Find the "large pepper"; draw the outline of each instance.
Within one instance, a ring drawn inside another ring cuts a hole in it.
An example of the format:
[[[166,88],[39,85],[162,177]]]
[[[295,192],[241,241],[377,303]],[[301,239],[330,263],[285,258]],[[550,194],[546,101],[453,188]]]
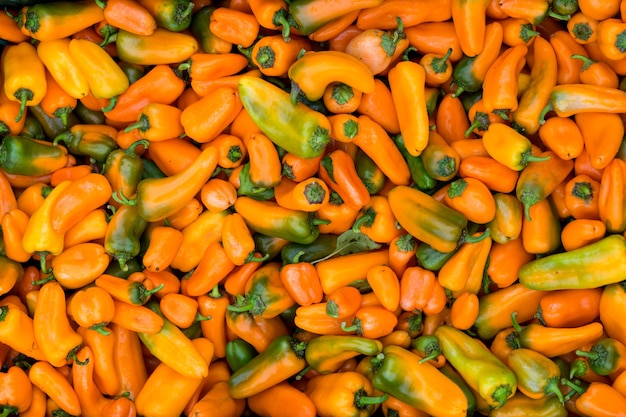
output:
[[[177,174],[168,177],[143,179],[137,186],[137,214],[148,222],[162,220],[180,210],[198,193],[214,172],[217,165],[217,151],[215,147],[209,146],[203,150],[193,163]]]
[[[279,237],[294,242],[304,244],[309,244],[316,240],[319,235],[318,224],[326,222],[320,219],[316,219],[314,215],[303,211],[286,209],[271,201],[259,201],[249,197],[242,196],[237,199],[234,206],[235,210],[244,217],[247,225],[255,232],[274,237]]]
[[[208,364],[198,348],[178,327],[164,317],[156,301],[150,301],[145,305],[151,310],[159,315],[163,318],[163,326],[158,332],[150,334],[146,333],[138,333],[139,337],[148,350],[157,358],[180,374],[189,377],[206,377],[208,374]]]
[[[289,152],[303,158],[313,158],[322,154],[330,140],[330,123],[325,116],[301,103],[292,104],[288,93],[260,78],[252,77],[241,77],[238,84],[239,92],[242,104],[258,127],[277,145]]]
[[[490,406],[497,408],[505,404],[508,398],[514,395],[517,389],[517,381],[514,373],[482,344],[477,340],[463,332],[450,326],[443,325],[437,328],[434,334],[438,337],[445,357],[463,377],[466,381]]]
[[[143,218],[138,215],[137,206],[131,205],[123,205],[115,211],[109,222],[104,239],[104,245],[106,252],[117,260],[122,270],[127,270],[127,261],[138,255],[140,251],[140,237],[147,226],[147,222]]]
[[[520,283],[529,288],[537,290],[578,289],[589,288],[595,288],[619,282],[626,276],[626,240],[622,235],[612,234],[598,241],[574,250],[550,255],[530,262],[522,266],[519,272]]]
[[[461,388],[441,373],[429,362],[420,363],[422,358],[408,350],[398,346],[390,345],[384,348],[382,353],[371,359],[373,366],[373,374],[372,383],[375,388],[431,415],[439,417],[465,416],[468,408],[468,401]]]
[[[33,392],[33,386],[26,372],[21,368],[17,366],[10,366],[6,372],[0,374],[0,383],[3,388],[3,392],[0,396],[0,415],[23,414],[28,410],[31,404]]]
[[[345,371],[316,376],[308,382],[305,392],[316,406],[318,416],[323,417],[366,417],[372,415],[376,406],[387,399],[389,395],[373,396],[375,390],[367,377],[355,371]]]
[[[306,343],[298,340],[289,335],[284,335],[274,339],[265,350],[260,353],[237,371],[231,375],[228,382],[230,395],[234,398],[246,398],[264,390],[295,375],[306,367],[305,355]]]
[[[199,46],[197,40],[190,34],[183,32],[175,32],[169,31],[163,28],[158,28],[150,35],[139,35],[123,30],[119,30],[116,37],[116,48],[119,58],[125,62],[142,65],[163,65],[178,64],[186,60],[197,51]]]
[[[245,295],[237,297],[235,304],[228,307],[229,311],[242,312],[248,311],[252,314],[269,319],[277,316],[296,303],[289,294],[283,284],[280,278],[280,264],[276,262],[270,262],[257,270],[248,280],[245,286]]]
[[[5,46],[2,57],[3,87],[6,95],[9,99],[20,103],[20,110],[15,120],[17,122],[23,117],[26,106],[38,105],[46,94],[47,86],[45,71],[45,66],[38,56],[35,47],[28,42],[24,41],[14,45]],[[28,65],[23,64],[28,61]]]
[[[321,335],[310,340],[305,352],[305,357],[308,364],[312,369],[322,374],[332,373],[338,370],[345,361],[361,354],[373,356],[382,352],[383,347],[381,342],[377,340],[373,340],[356,336],[344,335]]]
[[[12,174],[32,176],[38,176],[50,174],[59,169],[67,166],[69,158],[67,149],[61,146],[38,140],[20,136],[6,136],[0,145],[0,168],[8,174]]]
[[[401,226],[417,239],[430,245],[441,252],[451,252],[456,248],[467,224],[467,219],[460,213],[446,206],[425,193],[407,186],[397,186],[389,191],[388,197],[392,212]]]
[[[552,90],[549,104],[559,117],[568,117],[578,113],[591,112],[597,112],[618,113],[626,109],[626,92],[619,89],[610,87],[585,84],[565,84],[555,86]]]

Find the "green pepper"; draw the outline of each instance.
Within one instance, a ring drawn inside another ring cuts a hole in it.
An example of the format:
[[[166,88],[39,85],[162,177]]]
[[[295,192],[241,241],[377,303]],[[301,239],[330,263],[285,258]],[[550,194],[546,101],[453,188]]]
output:
[[[225,348],[226,360],[232,372],[236,372],[255,357],[259,354],[254,347],[249,343],[242,339],[235,339],[228,342],[227,343]]]
[[[464,55],[454,66],[452,76],[454,84],[458,86],[455,95],[459,95],[463,92],[476,92],[480,91],[484,80],[477,76],[474,70],[474,63],[479,55],[470,57]]]
[[[468,403],[467,416],[471,416],[475,415],[478,406],[476,396],[471,388],[463,378],[449,363],[445,362],[442,366],[437,369],[456,384],[463,392],[466,398]]]
[[[413,348],[422,358],[420,362],[423,363],[435,358],[441,354],[441,347],[439,341],[437,337],[433,335],[422,335],[413,340],[412,345]]]
[[[128,79],[130,84],[131,84],[140,79],[144,74],[145,76],[146,71],[145,67],[142,65],[125,62],[121,61],[123,62],[119,62],[120,67]]]
[[[46,136],[42,126],[36,118],[35,118],[30,112],[26,114],[24,126],[19,134],[19,136],[31,138],[41,140],[45,140]]]
[[[76,126],[56,137],[52,143],[57,144],[63,141],[71,154],[78,156],[86,156],[100,163],[104,163],[110,153],[118,147],[115,138],[101,132],[90,131],[87,125],[76,125]]]
[[[566,417],[570,415],[565,407],[556,396],[550,396],[534,399],[528,397],[520,392],[519,392],[509,399],[505,405],[497,409],[491,410],[489,414],[490,417],[504,417],[523,416],[546,417]]]
[[[268,261],[270,261],[280,254],[281,251],[287,242],[283,239],[278,237],[270,236],[260,233],[253,233],[252,237],[255,243],[255,251],[259,252],[264,256],[268,256]]]
[[[138,255],[140,250],[140,237],[147,226],[147,222],[137,214],[137,207],[133,205],[122,205],[114,213],[109,222],[104,240],[104,244],[106,252],[117,260],[122,270],[127,270],[126,262],[130,259]]]
[[[466,415],[468,404],[466,397],[460,387],[449,379],[435,367],[429,363],[420,363],[421,358],[410,351],[399,346],[389,345],[384,347],[383,352],[371,358],[373,376],[372,383],[375,388],[431,415],[439,415],[444,408],[449,415],[459,416]]]
[[[189,327],[185,328],[181,328],[182,333],[189,339],[191,340],[203,337],[202,329],[201,325],[201,321],[194,321]]]
[[[435,249],[444,252],[450,252],[456,249],[468,223],[467,219],[462,213],[450,208],[422,191],[406,186],[397,186],[388,191],[388,200],[392,211],[398,222],[406,231],[417,239],[430,245]]]
[[[459,97],[463,105],[465,112],[468,113],[474,104],[475,104],[482,99],[482,89],[474,92],[468,92],[463,94]]]
[[[103,173],[112,186],[114,198],[124,202],[131,201],[127,200],[136,194],[137,187],[143,176],[143,163],[139,155],[136,154],[136,148],[141,145],[145,147],[149,143],[145,140],[141,140],[134,143],[127,149],[118,148],[109,153],[104,163]]]
[[[309,244],[303,244],[292,242],[290,242],[282,248],[280,252],[283,263],[284,264],[303,262],[312,262],[324,258],[332,253],[336,250],[338,236],[333,234],[320,234],[318,238],[313,242]]]
[[[234,398],[246,398],[288,379],[305,369],[307,365],[305,358],[306,342],[300,341],[289,335],[283,335],[273,339],[267,348],[231,375],[228,381],[230,395]]]
[[[228,311],[241,312],[246,312],[266,318],[273,318],[277,316],[286,309],[296,304],[283,285],[280,276],[280,263],[276,262],[271,262],[262,266],[252,274],[246,285],[245,295],[238,294],[235,303],[227,307]]]
[[[425,269],[433,271],[437,271],[442,268],[445,263],[456,253],[456,249],[450,252],[442,252],[435,249],[431,246],[425,243],[420,243],[417,248],[416,252],[416,256],[418,260],[419,265]]]
[[[110,275],[122,278],[128,278],[132,273],[137,272],[141,272],[144,268],[142,264],[135,258],[131,258],[126,261],[124,265],[125,270],[124,271],[118,262],[111,262],[107,268],[104,273]]]
[[[39,141],[28,137],[12,136],[6,136],[2,141],[0,145],[0,167],[6,172],[10,174],[33,176],[47,175],[68,165],[69,156],[66,148],[47,142]]]
[[[92,110],[86,107],[82,102],[78,101],[76,106],[73,112],[83,124],[106,124],[106,118],[103,111],[97,110]]]
[[[607,376],[626,369],[626,346],[618,340],[610,338],[603,338],[593,345],[590,351],[576,350],[578,356],[587,358],[589,365],[594,372],[600,375]]]
[[[247,196],[259,200],[271,200],[274,196],[274,191],[273,187],[261,187],[254,185],[250,179],[249,173],[250,169],[250,164],[248,161],[242,168],[239,173],[239,179],[240,185],[237,191],[237,196]]]
[[[39,122],[41,124],[47,138],[52,139],[56,137],[74,125],[80,123],[80,121],[76,115],[72,112],[68,117],[66,126],[60,118],[50,116],[41,108],[40,104],[35,106],[29,106],[28,110]]]
[[[194,4],[189,0],[161,0],[157,1],[139,1],[139,3],[146,7],[155,19],[158,26],[173,32],[180,32],[188,28],[191,23]]]
[[[357,174],[371,195],[377,194],[383,187],[387,179],[382,170],[376,164],[366,153],[359,149],[356,154],[355,161],[355,166]]]
[[[565,16],[569,15],[570,16],[576,13],[579,9],[578,0],[554,0],[551,4],[551,10],[555,13],[559,15]]]
[[[305,357],[307,362],[312,369],[322,374],[331,373],[337,371],[346,360],[360,355],[376,355],[382,352],[383,347],[380,341],[357,336],[343,335],[321,335],[310,340],[305,352]]]
[[[152,160],[145,158],[141,158],[143,168],[142,173],[142,179],[149,178],[162,178],[166,177],[166,174],[162,172],[158,166]]]
[[[498,408],[505,404],[508,398],[514,395],[517,389],[517,382],[515,374],[499,359],[488,350],[482,343],[463,332],[453,327],[445,325],[437,328],[434,333],[439,339],[443,353],[446,359],[461,375],[465,380],[491,407]]]
[[[414,156],[409,153],[406,148],[402,136],[399,134],[392,137],[394,142],[407,162],[411,173],[411,177],[416,187],[422,191],[427,191],[435,188],[438,182],[431,176],[427,173],[421,156]]]
[[[292,241],[297,243],[308,244],[316,240],[319,235],[318,224],[328,223],[327,221],[316,218],[314,214],[302,211],[283,208],[273,201],[258,201],[250,197],[240,196],[235,202],[234,207],[237,212],[241,214],[249,228],[255,232]]]
[[[190,26],[190,30],[198,42],[202,50],[206,53],[218,53],[219,51],[215,47],[216,43],[220,43],[224,42],[210,31],[210,19],[213,12],[216,8],[215,6],[204,6],[193,14]]]
[[[551,359],[540,353],[530,349],[521,348],[515,349],[509,354],[507,363],[509,368],[513,371],[517,379],[517,383],[520,388],[534,397],[544,396],[556,396],[563,403],[563,397],[559,387],[561,375],[560,368]]]
[[[612,234],[598,241],[574,250],[549,255],[532,261],[522,266],[519,272],[519,282],[528,288],[536,290],[550,290],[596,288],[622,281],[626,275],[626,239],[620,234]]]
[[[239,81],[238,87],[242,104],[250,116],[262,132],[278,146],[295,155],[302,158],[312,158],[322,155],[330,139],[330,124],[327,117],[302,103],[292,104],[289,93],[265,80],[255,77],[242,77]]]

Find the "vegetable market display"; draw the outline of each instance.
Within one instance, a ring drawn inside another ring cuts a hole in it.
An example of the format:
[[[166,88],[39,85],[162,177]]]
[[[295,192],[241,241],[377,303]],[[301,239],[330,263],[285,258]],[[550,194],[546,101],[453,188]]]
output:
[[[575,416],[626,416],[626,141],[626,0],[229,0],[87,0],[57,1],[1,1],[6,13],[0,13],[0,227],[0,416],[321,416]]]

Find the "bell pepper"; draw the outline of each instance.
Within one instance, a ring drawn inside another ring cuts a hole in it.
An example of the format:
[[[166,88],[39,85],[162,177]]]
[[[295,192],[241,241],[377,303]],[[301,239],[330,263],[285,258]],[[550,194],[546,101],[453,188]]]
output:
[[[374,397],[374,389],[367,377],[355,371],[346,371],[319,375],[308,381],[305,392],[315,405],[317,410],[317,414],[321,417],[365,417],[372,414],[377,404],[383,403],[389,396],[386,394]]]
[[[242,339],[237,339],[227,342],[225,349],[226,360],[232,372],[236,372],[258,355],[258,353],[251,344]]]
[[[577,349],[575,353],[579,356],[587,359],[591,370],[600,375],[606,376],[619,374],[623,370],[626,365],[626,346],[618,340],[610,338],[604,338],[594,343],[589,351]]]
[[[427,362],[432,360],[434,366],[439,367],[436,360],[438,356],[442,355],[441,348],[439,341],[437,337],[433,335],[426,335],[422,334],[416,338],[412,341],[411,346],[418,355],[422,358],[420,361],[422,363]]]
[[[322,374],[326,374],[336,372],[347,359],[355,357],[361,354],[374,356],[382,352],[383,347],[380,341],[347,335],[321,335],[310,340],[305,351],[305,357],[308,364],[312,369]]]
[[[521,97],[517,109],[512,113],[511,118],[517,127],[518,125],[526,134],[531,135],[537,132],[540,126],[540,117],[543,110],[550,100],[550,94],[557,82],[557,62],[555,53],[553,48],[548,41],[538,36],[533,45],[533,54],[534,58],[531,72],[530,85],[524,92]]]
[[[245,296],[238,295],[235,303],[227,307],[228,311],[241,312],[249,312],[254,315],[269,319],[277,316],[285,310],[296,303],[291,297],[282,283],[280,276],[280,264],[276,262],[271,262],[260,267],[248,280],[245,287]]]
[[[15,120],[18,123],[23,116],[26,106],[31,106],[38,105],[42,100],[46,92],[47,87],[44,64],[38,56],[35,47],[28,42],[21,42],[17,44],[7,46],[4,51],[2,60],[3,80],[3,87],[6,95],[9,99],[20,103],[20,110]],[[23,67],[23,62],[27,62],[32,63],[27,67]]]
[[[69,46],[69,52],[76,62],[78,66],[87,79],[92,94],[97,98],[101,98],[110,99],[123,93],[129,86],[129,82],[127,77],[113,58],[103,49],[97,44],[93,42],[81,39],[71,39]]]
[[[624,31],[626,31],[626,26],[620,19],[612,18],[603,19],[598,23],[597,30],[597,42],[604,56],[612,60],[619,60],[625,57],[624,51]]]
[[[626,92],[615,88],[603,86],[598,86],[586,84],[562,84],[554,87],[551,94],[549,104],[559,117],[568,117],[578,113],[593,112],[619,113],[620,109],[626,108]]]
[[[71,326],[67,313],[66,298],[63,287],[59,283],[52,281],[43,285],[39,292],[33,318],[33,323],[36,340],[49,363],[56,367],[64,366],[68,360],[74,360],[76,364],[80,365],[75,356],[82,345],[83,339]]]
[[[192,164],[177,174],[165,178],[145,179],[141,180],[137,186],[137,212],[140,217],[149,222],[161,220],[173,214],[182,208],[197,194],[213,173],[217,165],[217,150],[213,147],[206,147]]]
[[[456,248],[467,224],[467,219],[461,213],[449,208],[432,197],[418,190],[405,186],[396,186],[388,192],[389,203],[393,214],[404,229],[417,239],[430,245],[435,249],[444,252],[451,252]]]
[[[359,10],[377,6],[382,4],[382,0],[361,0],[356,2],[342,1],[338,3],[329,3],[325,0],[296,0],[289,3],[288,11],[296,24],[294,27],[303,35],[309,35],[326,24],[338,18],[355,10]]]
[[[68,37],[103,20],[104,16],[102,9],[94,2],[90,1],[55,1],[29,5],[22,8],[17,20],[22,32],[35,39],[42,41],[55,40]]]
[[[497,408],[505,404],[508,398],[514,395],[517,389],[517,382],[515,374],[483,345],[472,337],[453,327],[444,325],[437,328],[434,334],[438,337],[445,357],[463,377],[472,388],[476,390],[483,399],[492,407]]]
[[[571,251],[550,255],[530,262],[522,267],[519,272],[520,283],[529,288],[537,290],[576,289],[589,288],[595,288],[621,281],[626,270],[626,264],[620,261],[624,259],[626,248],[624,236],[618,234],[614,234],[606,237],[601,240]],[[601,267],[605,265],[612,265],[609,269]]]
[[[147,222],[143,218],[138,215],[137,206],[131,205],[122,205],[114,213],[109,222],[104,239],[104,245],[107,253],[116,259],[124,272],[127,268],[126,262],[138,255],[140,251],[140,237],[147,226]]]
[[[284,335],[276,338],[260,353],[237,371],[232,374],[228,382],[230,395],[237,399],[246,398],[262,391],[295,375],[307,366],[304,356],[307,344],[288,335]]]
[[[199,46],[197,41],[192,35],[185,32],[174,32],[163,28],[157,27],[151,35],[139,35],[123,30],[119,30],[117,34],[115,43],[118,56],[123,61],[134,64],[145,65],[163,65],[178,64],[184,61],[197,52]]]
[[[243,77],[239,80],[238,87],[241,101],[244,107],[261,131],[277,145],[289,152],[303,158],[313,158],[322,154],[330,139],[330,123],[325,116],[301,103],[291,104],[289,94],[268,82],[256,77]]]
[[[583,326],[567,328],[554,328],[546,327],[538,323],[532,323],[522,328],[517,322],[515,312],[511,316],[515,332],[511,333],[507,339],[508,344],[513,348],[528,348],[536,351],[548,357],[554,357],[565,354],[589,344],[597,342],[603,336],[603,325],[598,322],[593,322]]]
[[[157,301],[150,301],[145,306],[163,318],[163,325],[159,331],[155,333],[148,333],[138,332],[139,337],[149,351],[156,357],[180,374],[189,377],[195,378],[208,376],[208,364],[206,359],[202,355],[197,346],[177,327],[163,316]]]
[[[259,201],[249,197],[242,196],[237,199],[234,206],[235,210],[244,217],[247,225],[255,232],[274,237],[279,237],[294,242],[302,244],[309,244],[316,240],[319,235],[318,224],[326,222],[316,218],[313,214],[297,210],[291,210],[280,207],[277,203],[269,201]],[[265,213],[265,217],[259,217],[258,213]]]
[[[549,358],[533,350],[524,348],[512,350],[508,357],[507,364],[516,375],[519,390],[527,396],[534,399],[538,399],[549,396],[555,396],[563,403],[563,396],[559,387],[561,375],[559,367]]]
[[[438,416],[465,416],[468,409],[468,401],[460,387],[439,371],[433,365],[427,362],[421,362],[422,358],[408,350],[397,346],[389,345],[384,348],[382,353],[372,358],[373,371],[372,384],[374,388],[400,400],[431,415]]]

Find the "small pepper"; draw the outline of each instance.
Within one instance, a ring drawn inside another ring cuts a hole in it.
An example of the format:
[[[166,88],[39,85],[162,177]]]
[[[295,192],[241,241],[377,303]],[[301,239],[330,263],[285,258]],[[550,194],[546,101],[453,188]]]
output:
[[[321,335],[310,340],[305,351],[305,357],[308,364],[312,369],[322,374],[336,372],[347,359],[361,355],[376,355],[382,352],[383,347],[380,341],[347,335]]]

